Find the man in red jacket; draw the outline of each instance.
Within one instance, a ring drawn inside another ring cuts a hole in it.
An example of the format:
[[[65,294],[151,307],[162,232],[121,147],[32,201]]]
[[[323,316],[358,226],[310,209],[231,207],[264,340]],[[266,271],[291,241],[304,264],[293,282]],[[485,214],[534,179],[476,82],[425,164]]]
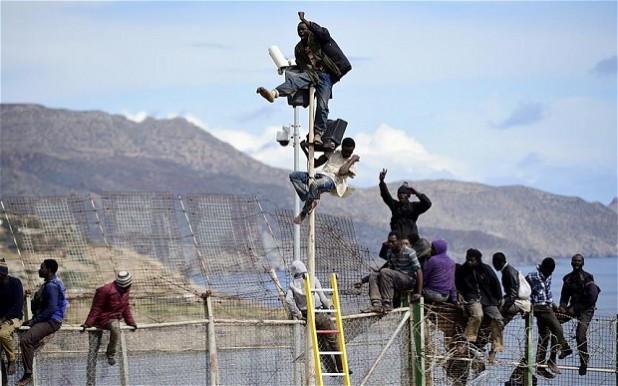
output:
[[[133,332],[138,328],[132,314],[129,302],[130,296],[130,290],[132,282],[132,275],[126,271],[120,271],[114,282],[109,283],[97,289],[95,294],[90,312],[85,323],[80,326],[83,328],[82,332],[91,327],[95,327],[99,330],[89,332],[89,350],[87,370],[87,385],[95,385],[97,356],[104,330],[110,330],[110,339],[106,351],[107,360],[109,365],[114,365],[116,362],[115,357],[119,334],[119,323],[120,319],[124,319],[125,323],[133,328]]]

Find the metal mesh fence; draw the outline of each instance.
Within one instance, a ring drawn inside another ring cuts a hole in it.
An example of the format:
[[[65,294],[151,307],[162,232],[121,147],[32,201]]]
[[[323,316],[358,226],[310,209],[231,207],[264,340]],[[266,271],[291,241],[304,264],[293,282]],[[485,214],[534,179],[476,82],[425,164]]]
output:
[[[216,368],[221,385],[301,385],[305,368],[305,328],[289,319],[280,297],[289,284],[289,266],[293,258],[293,212],[280,210],[272,215],[279,227],[273,228],[255,197],[218,195],[180,195],[158,192],[154,193],[104,193],[99,196],[7,197],[0,200],[3,209],[0,239],[13,276],[21,278],[25,288],[33,293],[41,283],[36,271],[44,258],[56,258],[60,264],[59,277],[66,285],[69,304],[63,328],[52,337],[37,356],[36,373],[38,385],[69,385],[85,383],[89,333],[78,333],[76,326],[84,322],[96,288],[113,280],[119,270],[130,270],[135,278],[131,294],[132,309],[140,329],[135,332],[122,331],[125,361],[109,367],[103,351],[110,333],[104,332],[96,372],[96,385],[138,384],[159,385],[177,384],[196,385],[211,384],[211,371]],[[352,384],[414,385],[414,367],[422,363],[414,350],[411,321],[407,320],[407,307],[384,316],[357,314],[369,304],[367,288],[355,289],[352,285],[382,260],[370,256],[369,249],[357,243],[351,219],[319,213],[316,217],[316,275],[326,284],[329,273],[337,271]],[[479,349],[459,353],[454,342],[466,321],[460,313],[427,305],[424,319],[426,352],[424,372],[429,385],[481,385],[524,384],[515,369],[525,353],[524,320],[516,317],[505,329],[505,352],[499,354],[495,365],[486,365],[486,351]],[[551,384],[616,385],[616,319],[596,315],[588,331],[591,357],[588,374],[582,378],[577,373],[578,359],[576,354],[559,362],[563,372]],[[208,293],[213,308],[216,363],[211,359],[203,293]],[[574,348],[575,322],[564,323],[565,335]],[[307,228],[301,227],[301,258],[305,260]],[[7,379],[13,383],[23,372],[19,363],[17,374]],[[340,379],[327,377],[326,384],[340,384]],[[550,384],[547,380],[538,377],[537,384]]]

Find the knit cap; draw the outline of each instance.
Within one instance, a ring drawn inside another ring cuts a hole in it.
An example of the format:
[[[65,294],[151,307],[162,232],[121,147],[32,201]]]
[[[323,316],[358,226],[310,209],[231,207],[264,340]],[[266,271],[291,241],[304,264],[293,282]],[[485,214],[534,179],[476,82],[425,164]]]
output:
[[[8,275],[8,265],[6,262],[4,258],[0,258],[0,273],[5,274],[3,275]]]
[[[116,283],[120,286],[124,288],[129,287],[132,283],[132,276],[129,272],[125,271],[120,271],[117,276],[115,280]]]
[[[409,186],[407,182],[404,182],[398,189],[397,194],[411,194],[411,192]]]

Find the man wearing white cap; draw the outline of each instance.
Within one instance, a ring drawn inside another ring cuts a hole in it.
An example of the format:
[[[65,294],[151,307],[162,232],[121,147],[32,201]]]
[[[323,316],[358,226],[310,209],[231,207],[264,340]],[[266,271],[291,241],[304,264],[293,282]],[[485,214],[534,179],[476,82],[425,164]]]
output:
[[[0,342],[1,348],[5,351],[8,361],[7,375],[13,375],[15,372],[15,364],[16,356],[14,348],[13,337],[14,331],[21,327],[23,315],[23,289],[22,282],[16,277],[9,276],[8,266],[4,258],[0,258],[0,299],[3,299],[0,303]]]
[[[124,319],[125,323],[133,328],[133,332],[138,328],[132,314],[130,304],[130,290],[132,283],[132,275],[126,271],[120,271],[117,276],[114,282],[109,283],[97,289],[95,294],[90,312],[85,323],[81,325],[84,332],[86,328],[93,327],[97,327],[99,330],[89,332],[89,350],[87,370],[87,385],[95,385],[97,355],[101,342],[103,330],[110,330],[110,339],[106,351],[107,360],[109,365],[114,365],[116,362],[115,357],[119,334],[119,323],[120,319]]]

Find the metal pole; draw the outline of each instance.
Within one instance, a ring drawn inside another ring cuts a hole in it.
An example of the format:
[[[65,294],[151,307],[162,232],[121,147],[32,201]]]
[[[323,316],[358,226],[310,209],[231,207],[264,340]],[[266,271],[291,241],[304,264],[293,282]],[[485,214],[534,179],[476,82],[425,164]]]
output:
[[[525,359],[526,369],[524,379],[524,384],[527,386],[533,386],[534,370],[535,362],[533,350],[533,309],[529,313],[525,314]]]
[[[315,175],[314,160],[314,131],[315,109],[315,104],[314,100],[315,90],[314,86],[309,88],[309,123],[308,136],[309,146],[308,163],[309,185],[313,183]],[[315,210],[309,214],[308,225],[307,260],[307,267],[310,283],[314,283],[315,273],[315,232],[314,228],[315,224]],[[311,348],[312,343],[311,338],[311,330],[309,324],[307,324],[306,331],[306,348],[307,368],[306,377],[308,385],[315,385],[315,366],[320,364],[314,364]]]
[[[127,350],[125,336],[125,332],[119,329],[120,339],[120,381],[122,386],[125,386],[129,384],[129,368],[128,363]],[[118,325],[115,327],[119,328],[120,321],[116,320],[114,323]]]
[[[208,345],[210,369],[210,386],[219,386],[218,365],[218,361],[215,337],[214,317],[213,315],[210,292],[204,295],[204,303],[206,315],[206,319],[208,319],[207,334],[208,332]]]
[[[299,122],[299,117],[298,106],[294,106],[293,140],[294,152],[294,172],[299,170],[300,149]],[[298,225],[294,224],[294,239],[293,260],[301,260],[300,247],[300,224]],[[294,193],[294,213],[295,215],[299,213],[301,208],[300,199],[296,193]]]

